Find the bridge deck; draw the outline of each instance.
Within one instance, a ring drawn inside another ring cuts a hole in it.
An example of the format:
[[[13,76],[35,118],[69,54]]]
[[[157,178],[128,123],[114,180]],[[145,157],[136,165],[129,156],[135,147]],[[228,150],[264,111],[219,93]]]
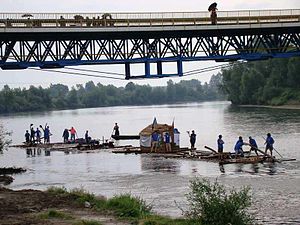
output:
[[[179,26],[184,26],[207,25],[211,24],[210,16],[209,12],[166,12],[164,13],[66,13],[68,14],[60,13],[25,13],[0,13],[0,27],[5,28],[9,27],[16,28],[29,28],[33,27],[38,28],[61,27],[90,27],[146,27]],[[276,23],[283,23],[300,22],[300,9],[292,9],[290,10],[269,10],[237,11],[218,11],[218,25],[249,24]]]

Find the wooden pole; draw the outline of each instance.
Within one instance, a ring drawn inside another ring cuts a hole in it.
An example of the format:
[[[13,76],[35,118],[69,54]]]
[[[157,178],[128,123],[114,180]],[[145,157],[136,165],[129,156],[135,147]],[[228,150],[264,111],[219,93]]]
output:
[[[205,148],[213,152],[213,153],[217,154],[219,153],[215,150],[207,146],[204,146]]]

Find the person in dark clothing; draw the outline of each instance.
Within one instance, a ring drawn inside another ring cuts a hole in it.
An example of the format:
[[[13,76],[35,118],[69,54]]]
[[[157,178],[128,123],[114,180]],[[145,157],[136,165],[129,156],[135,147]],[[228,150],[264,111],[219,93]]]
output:
[[[114,134],[115,136],[119,136],[120,135],[119,128],[118,124],[116,122],[115,125],[113,129],[114,130]]]
[[[25,139],[26,143],[30,143],[30,135],[28,130],[26,130],[25,137]]]
[[[250,152],[252,151],[256,151],[255,152],[257,156],[259,155],[257,151],[258,147],[256,142],[255,139],[253,139],[250,135],[249,140],[249,144],[251,148],[250,147]]]
[[[151,148],[150,152],[157,152],[159,145],[159,134],[157,130],[155,130],[153,134],[152,132],[151,139]]]
[[[67,129],[66,128],[63,132],[62,138],[63,136],[64,143],[67,143],[68,142],[69,134],[69,130]]]
[[[240,157],[244,157],[244,153],[242,147],[244,144],[242,137],[240,136],[238,140],[235,145],[234,149],[236,156],[239,154],[242,156]]]
[[[265,153],[267,153],[267,150],[270,150],[271,155],[270,153],[271,157],[273,152],[274,147],[273,146],[274,142],[275,142],[273,138],[272,138],[270,133],[268,133],[267,136],[265,143],[266,144]]]
[[[216,25],[217,23],[217,9],[218,11],[217,7],[217,3],[216,2],[212,4],[211,4],[208,9],[208,11],[211,13],[210,18],[211,16],[211,21],[212,25]]]
[[[164,136],[165,143],[166,147],[166,152],[171,152],[172,150],[170,141],[171,142],[170,138],[171,140],[171,138],[169,133],[167,131]]]
[[[224,141],[222,139],[222,135],[219,135],[217,140],[218,150],[219,155],[219,159],[222,159],[223,157],[223,149]]]
[[[49,126],[46,126],[44,130],[44,143],[50,143],[50,135],[51,135]]]
[[[31,126],[30,131],[30,141],[34,143],[35,141],[35,131],[33,127],[34,126]]]
[[[217,141],[218,148],[218,152],[220,153],[223,153],[223,149],[224,141],[222,139],[222,135],[217,136],[219,137]]]
[[[195,149],[196,135],[194,130],[193,129],[190,135],[189,132],[188,132],[190,139],[191,148],[192,150]]]
[[[91,139],[91,137],[89,137],[88,130],[87,130],[85,134],[85,141],[88,145],[90,143]]]
[[[41,143],[41,131],[37,128],[35,132],[36,136],[36,141],[37,143]]]

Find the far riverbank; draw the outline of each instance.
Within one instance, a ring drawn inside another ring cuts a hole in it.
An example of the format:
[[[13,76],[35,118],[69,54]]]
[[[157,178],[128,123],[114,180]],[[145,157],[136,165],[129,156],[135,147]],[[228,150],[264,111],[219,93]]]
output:
[[[279,106],[265,105],[238,105],[239,107],[252,108],[265,108],[280,109],[285,109],[296,110],[300,110],[300,105],[283,105]]]

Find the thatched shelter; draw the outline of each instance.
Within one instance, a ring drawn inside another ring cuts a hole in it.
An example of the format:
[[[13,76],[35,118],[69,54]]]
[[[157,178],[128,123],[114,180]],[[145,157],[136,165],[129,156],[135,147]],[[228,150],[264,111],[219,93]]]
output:
[[[151,124],[144,128],[140,133],[140,147],[142,152],[150,152],[151,150],[152,138],[152,134],[156,131],[159,135],[159,144],[158,151],[156,152],[160,152],[162,153],[166,152],[166,146],[164,140],[164,136],[167,131],[170,135],[171,139],[171,145],[172,151],[180,149],[179,148],[179,133],[177,129],[174,129],[174,125],[160,124],[154,123],[156,124]]]

